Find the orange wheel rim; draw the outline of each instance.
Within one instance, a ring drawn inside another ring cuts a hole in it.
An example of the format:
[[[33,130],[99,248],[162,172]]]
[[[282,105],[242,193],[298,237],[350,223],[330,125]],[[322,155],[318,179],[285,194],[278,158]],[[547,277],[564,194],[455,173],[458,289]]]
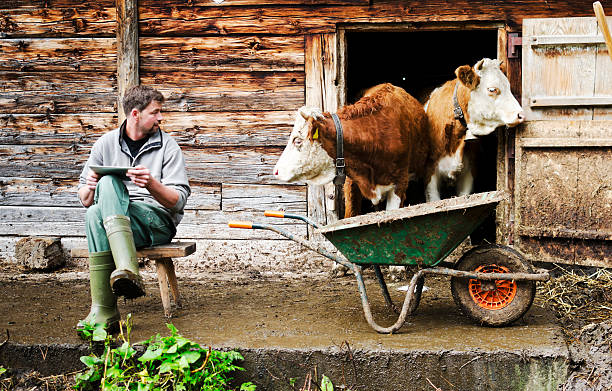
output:
[[[480,307],[489,310],[498,310],[504,308],[512,302],[517,292],[517,286],[516,282],[509,280],[499,280],[491,281],[495,287],[491,289],[492,285],[486,289],[483,287],[484,281],[474,279],[470,279],[468,286],[470,295],[476,304]],[[478,267],[474,272],[489,273],[508,273],[509,271],[506,267],[493,264],[488,265],[483,265]]]

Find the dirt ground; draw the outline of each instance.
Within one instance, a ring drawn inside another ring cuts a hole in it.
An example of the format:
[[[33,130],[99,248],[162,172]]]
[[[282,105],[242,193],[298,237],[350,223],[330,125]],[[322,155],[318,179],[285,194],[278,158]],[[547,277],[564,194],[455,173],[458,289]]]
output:
[[[225,281],[213,283],[205,294],[195,285],[186,284],[180,288],[187,305],[180,312],[174,323],[179,328],[193,320],[187,314],[198,310],[189,306],[203,302],[231,302],[233,294],[225,289],[229,286],[247,295],[249,291],[260,293],[262,289],[267,289],[267,299],[263,303],[257,298],[259,307],[273,308],[280,302],[288,300],[296,305],[300,306],[300,293],[306,290],[320,293],[320,301],[310,306],[311,327],[322,327],[319,323],[324,322],[332,329],[339,329],[359,340],[359,333],[372,334],[367,324],[363,325],[362,313],[358,301],[346,306],[341,316],[364,326],[362,330],[347,330],[345,324],[339,319],[326,319],[322,309],[337,305],[327,300],[324,292],[350,290],[354,298],[358,298],[353,277],[333,278],[321,273],[311,278],[281,278],[264,275],[254,270],[244,275],[215,275],[213,279]],[[571,373],[569,379],[559,390],[612,390],[612,320],[606,319],[596,322],[588,322],[579,317],[569,317],[557,311],[559,322],[563,327],[571,355]],[[80,313],[86,314],[88,304],[84,297],[69,302],[70,313],[77,315],[56,316],[52,309],[53,304],[38,300],[41,292],[60,288],[64,290],[66,297],[80,297],[87,288],[87,273],[78,268],[43,274],[22,274],[12,265],[4,264],[0,278],[0,286],[11,280],[15,287],[23,286],[24,290],[13,292],[16,296],[31,295],[32,307],[24,310],[14,320],[2,319],[8,324],[32,319],[41,313],[48,316],[58,330],[66,330],[66,336],[59,332],[50,333],[47,342],[76,342],[72,328]],[[129,312],[140,314],[138,319],[144,327],[135,329],[135,340],[146,339],[151,331],[166,333],[162,324],[158,328],[150,325],[156,323],[161,309],[152,268],[148,266],[144,272],[149,292],[144,300],[119,303],[122,314]],[[44,376],[34,372],[22,373],[10,370],[0,377],[0,390],[60,390],[69,389],[73,383],[73,375]],[[433,279],[427,284],[436,295],[425,294],[419,311],[426,316],[439,317],[440,303],[451,302],[450,293],[445,279]],[[294,320],[279,313],[282,319],[265,319],[254,322],[254,329],[249,337],[254,344],[282,336],[266,334],[266,323],[278,322],[286,325],[289,331]],[[219,306],[212,309],[208,321],[202,328],[216,327],[215,332],[223,332],[223,325],[218,325],[218,319],[226,317],[228,313],[237,308],[230,304],[225,310]],[[458,328],[447,332],[461,334],[473,326],[453,308],[444,306],[444,312],[450,314],[451,323],[458,323]],[[530,327],[537,326],[540,312],[529,311],[528,320],[517,322],[526,332]],[[6,338],[0,335],[0,342],[9,339],[27,343],[29,336],[16,330]],[[373,309],[378,314],[384,306],[378,294],[374,294]],[[188,276],[193,281],[207,281],[211,279],[211,275]],[[255,306],[250,310],[255,318],[267,316]],[[518,343],[530,344],[529,340],[519,342],[520,335],[518,340],[512,339],[507,341],[510,347]],[[392,290],[396,303],[403,297],[397,290]],[[11,297],[4,292],[4,312]],[[290,292],[291,297],[279,297],[281,286],[290,289],[282,291],[283,296]],[[435,348],[435,342],[429,334],[425,338]],[[385,316],[379,321],[390,322],[393,316]],[[551,303],[536,302],[535,306],[547,306]],[[49,326],[33,324],[34,328],[46,328]],[[485,333],[492,329],[482,328],[480,334]],[[152,308],[152,315],[145,314]],[[224,327],[231,334],[231,327]],[[601,301],[602,297],[591,298]],[[179,280],[187,277],[179,275]],[[236,302],[235,306],[244,305]]]
[[[552,310],[561,326],[569,348],[571,361],[570,366],[571,372],[567,381],[560,390],[567,391],[601,391],[612,390],[612,271],[604,269],[588,268],[572,268],[559,266],[553,269],[553,280],[539,286],[536,298],[536,304],[544,306]]]

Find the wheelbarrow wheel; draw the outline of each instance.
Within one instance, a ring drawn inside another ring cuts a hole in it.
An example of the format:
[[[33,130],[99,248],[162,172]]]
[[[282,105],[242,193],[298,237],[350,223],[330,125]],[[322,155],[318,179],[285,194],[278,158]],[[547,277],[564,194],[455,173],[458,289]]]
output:
[[[451,289],[454,300],[464,313],[481,324],[489,326],[504,326],[510,324],[523,316],[531,306],[535,295],[536,286],[534,281],[515,281],[505,280],[485,281],[454,277],[451,280]],[[457,265],[457,270],[488,273],[533,272],[531,265],[517,252],[509,247],[497,245],[484,245],[472,249],[462,256]]]

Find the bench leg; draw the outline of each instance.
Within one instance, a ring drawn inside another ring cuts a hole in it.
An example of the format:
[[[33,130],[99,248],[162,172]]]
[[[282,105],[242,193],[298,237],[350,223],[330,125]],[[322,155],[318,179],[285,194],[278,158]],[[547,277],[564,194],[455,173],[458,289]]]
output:
[[[169,277],[170,271],[168,265],[172,265],[172,275],[174,276],[173,264],[171,258],[161,258],[155,260],[158,277],[158,281],[160,289],[160,293],[165,316],[168,318],[172,318],[172,312],[170,300],[169,283]],[[175,282],[176,280],[175,276],[174,278]]]
[[[167,258],[166,264],[167,268],[168,280],[174,300],[175,304],[177,308],[182,308],[182,305],[180,297],[178,288],[178,284],[175,272],[173,261],[171,258]]]

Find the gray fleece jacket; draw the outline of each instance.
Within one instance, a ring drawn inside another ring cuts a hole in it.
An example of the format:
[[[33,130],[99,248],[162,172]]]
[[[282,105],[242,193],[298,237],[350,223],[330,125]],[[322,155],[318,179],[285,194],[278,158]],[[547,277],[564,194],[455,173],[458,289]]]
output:
[[[166,211],[177,226],[183,216],[183,212],[187,199],[191,192],[186,173],[184,157],[179,146],[175,140],[161,130],[150,136],[134,159],[131,155],[129,149],[122,136],[125,128],[125,121],[121,127],[103,135],[94,143],[89,157],[81,173],[78,188],[85,186],[90,165],[133,167],[140,165],[148,168],[153,176],[163,184],[177,190],[179,194],[179,198],[176,204],[171,208],[165,208],[154,199],[147,189],[138,187],[130,181],[124,181],[130,195],[130,201],[140,201],[152,204]]]

